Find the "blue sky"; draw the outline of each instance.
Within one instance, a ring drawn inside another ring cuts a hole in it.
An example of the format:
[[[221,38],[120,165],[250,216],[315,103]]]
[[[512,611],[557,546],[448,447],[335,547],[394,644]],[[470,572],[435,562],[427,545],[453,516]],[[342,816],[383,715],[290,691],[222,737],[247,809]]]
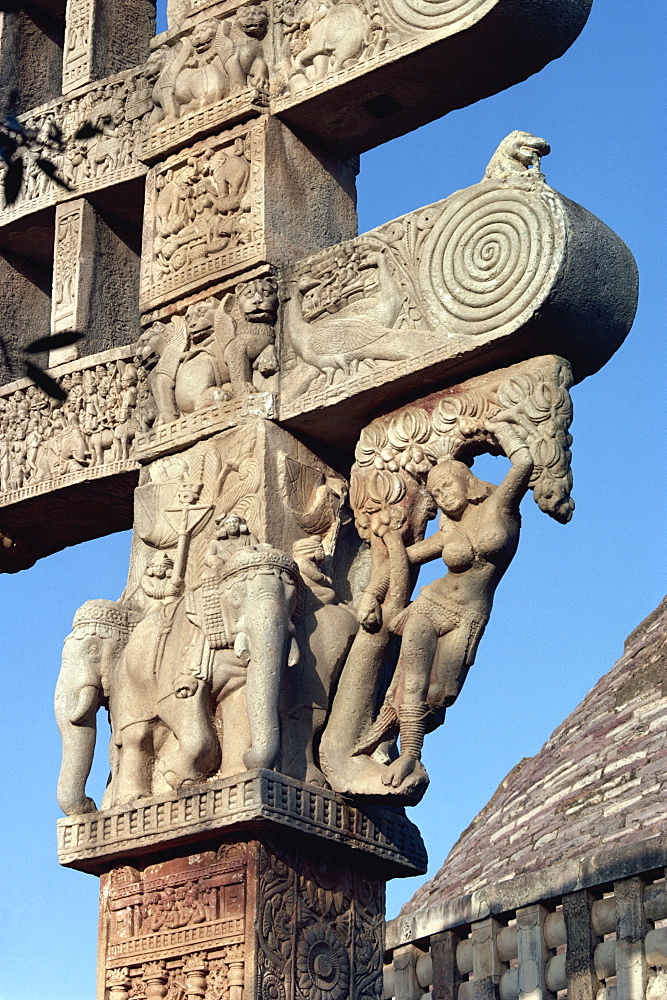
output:
[[[603,370],[574,389],[573,453],[575,516],[567,527],[551,522],[526,498],[520,550],[498,591],[492,619],[463,692],[441,729],[427,740],[425,762],[433,782],[422,804],[410,813],[424,834],[434,872],[455,840],[518,760],[534,753],[622,652],[623,639],[664,595],[665,519],[664,393],[665,231],[663,154],[664,116],[660,102],[664,71],[657,55],[665,7],[656,0],[637,5],[623,0],[596,0],[588,25],[569,53],[527,82],[364,155],[358,184],[360,232],[478,181],[499,140],[516,127],[548,138],[553,152],[542,164],[550,185],[599,216],[629,244],[639,263],[642,296],[635,326],[624,345]],[[77,607],[91,597],[117,598],[123,588],[129,552],[129,532],[61,552],[19,575],[0,577],[3,615],[0,786],[0,925],[0,1000],[89,1000],[94,995],[97,906],[97,879],[58,867],[55,848],[56,790],[60,743],[51,708],[62,643]],[[393,882],[389,888],[389,916],[413,893],[420,880]],[[98,798],[106,776],[104,748],[90,784]],[[490,459],[486,469],[490,478],[499,473]]]

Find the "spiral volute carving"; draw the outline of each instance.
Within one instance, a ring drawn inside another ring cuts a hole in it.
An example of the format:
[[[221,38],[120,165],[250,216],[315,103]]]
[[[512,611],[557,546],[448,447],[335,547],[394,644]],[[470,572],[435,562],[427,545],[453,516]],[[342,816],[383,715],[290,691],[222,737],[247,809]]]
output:
[[[429,236],[420,268],[420,280],[430,306],[434,324],[442,324],[461,333],[478,335],[517,323],[526,310],[535,310],[547,294],[560,264],[563,252],[562,223],[555,200],[543,185],[506,185],[483,183],[457,193],[448,199]]]
[[[461,22],[468,20],[473,23],[498,1],[496,0],[394,0],[386,5],[388,16],[402,25],[425,30],[441,30],[449,28],[459,30],[467,26]]]

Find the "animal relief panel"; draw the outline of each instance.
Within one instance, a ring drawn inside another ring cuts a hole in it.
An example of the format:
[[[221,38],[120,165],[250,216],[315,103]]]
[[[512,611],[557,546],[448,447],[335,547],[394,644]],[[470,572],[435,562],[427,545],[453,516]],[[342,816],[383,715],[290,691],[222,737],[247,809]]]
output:
[[[227,18],[211,18],[169,38],[153,49],[146,70],[152,82],[155,108],[151,117],[152,131],[143,143],[142,156],[148,160],[154,159],[223,126],[245,117],[253,117],[268,106],[269,70],[264,49],[269,22],[268,10],[260,4],[250,4],[241,8]]]

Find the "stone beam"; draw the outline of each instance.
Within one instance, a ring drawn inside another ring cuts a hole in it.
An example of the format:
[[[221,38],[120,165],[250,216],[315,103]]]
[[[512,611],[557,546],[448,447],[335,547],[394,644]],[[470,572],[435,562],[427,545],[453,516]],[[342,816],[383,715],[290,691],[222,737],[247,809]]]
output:
[[[303,129],[345,158],[360,153],[458,108],[462,108],[525,79],[562,54],[576,39],[588,17],[592,0],[551,0],[538,4],[531,0],[379,0],[375,3],[349,0],[310,20],[274,4],[276,59],[279,66],[272,110],[292,126]]]
[[[637,300],[637,273],[633,257],[623,242],[597,218],[548,186],[540,170],[523,168],[516,158],[526,133],[515,133],[502,142],[480,183],[338,246],[331,247],[285,273],[281,350],[282,359],[279,420],[292,429],[336,446],[353,444],[367,413],[474,373],[549,352],[569,360],[576,382],[598,370],[620,346],[632,324]]]

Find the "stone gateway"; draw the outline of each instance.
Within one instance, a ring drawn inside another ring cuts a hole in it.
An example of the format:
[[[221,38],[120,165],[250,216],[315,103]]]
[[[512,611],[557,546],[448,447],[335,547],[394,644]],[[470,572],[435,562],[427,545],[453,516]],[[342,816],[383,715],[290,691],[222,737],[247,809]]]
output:
[[[546,515],[565,525],[573,515],[570,387],[605,364],[631,329],[638,281],[631,252],[605,224],[549,186],[542,168],[547,139],[516,130],[491,149],[485,175],[440,201],[358,236],[355,207],[356,154],[534,74],[570,47],[586,21],[590,0],[278,0],[256,3],[173,0],[167,30],[154,37],[150,0],[70,0],[66,10],[44,0],[63,36],[28,31],[17,69],[18,110],[32,135],[63,137],[53,158],[56,181],[26,152],[21,190],[0,208],[0,225],[20,258],[31,259],[31,245],[52,248],[52,283],[37,282],[3,256],[0,278],[10,334],[0,395],[0,571],[17,571],[59,548],[125,527],[134,529],[127,585],[116,601],[91,598],[77,611],[64,647],[55,700],[63,752],[58,790],[60,862],[101,877],[98,1000],[378,1000],[381,996],[385,881],[426,871],[424,845],[402,807],[418,803],[429,785],[421,748],[461,691],[520,539],[520,503],[528,493]],[[22,374],[19,358],[30,340],[72,330],[85,338],[40,357],[56,387],[51,396]],[[110,721],[110,782],[97,804],[87,788],[101,709]],[[7,69],[28,14],[3,13],[0,58]],[[497,486],[478,478],[474,460],[485,453],[506,458],[505,476]],[[420,566],[443,561],[437,580],[417,589]],[[29,69],[40,59],[48,67],[39,85]]]

